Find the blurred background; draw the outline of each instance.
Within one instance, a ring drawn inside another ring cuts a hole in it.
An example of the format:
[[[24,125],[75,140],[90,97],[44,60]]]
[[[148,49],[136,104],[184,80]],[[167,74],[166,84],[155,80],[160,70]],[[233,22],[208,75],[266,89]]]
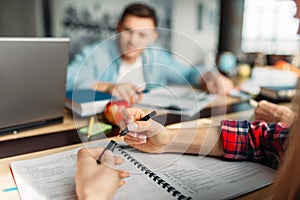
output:
[[[219,66],[225,73],[231,75],[231,70],[235,70],[239,64],[245,63],[252,67],[256,65],[275,65],[277,61],[284,61],[291,64],[295,67],[299,67],[300,63],[299,56],[300,52],[299,39],[296,33],[299,22],[293,18],[296,11],[295,3],[291,0],[190,0],[146,0],[142,2],[155,8],[159,19],[159,27],[170,29],[174,30],[192,39],[197,43],[205,48],[209,56],[219,63],[221,55],[225,58]],[[127,0],[50,0],[0,0],[0,37],[71,37],[70,54],[70,62],[74,55],[84,46],[99,40],[103,40],[112,36],[115,32],[116,23],[124,7],[131,3],[137,1]],[[171,32],[165,32],[158,41],[168,48],[173,51],[184,50],[189,53],[189,59],[194,64],[205,64],[208,56],[198,51],[197,47],[192,47],[183,43]],[[230,69],[230,61],[234,65]]]

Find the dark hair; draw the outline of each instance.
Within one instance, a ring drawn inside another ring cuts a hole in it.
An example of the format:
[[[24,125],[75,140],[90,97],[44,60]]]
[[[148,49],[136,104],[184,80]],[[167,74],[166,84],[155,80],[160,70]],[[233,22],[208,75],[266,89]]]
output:
[[[133,15],[139,17],[146,18],[150,18],[153,20],[155,28],[156,26],[157,28],[158,21],[156,15],[155,10],[148,6],[144,4],[140,3],[135,3],[126,7],[123,13],[120,18],[119,22],[122,23],[124,19],[127,15]]]

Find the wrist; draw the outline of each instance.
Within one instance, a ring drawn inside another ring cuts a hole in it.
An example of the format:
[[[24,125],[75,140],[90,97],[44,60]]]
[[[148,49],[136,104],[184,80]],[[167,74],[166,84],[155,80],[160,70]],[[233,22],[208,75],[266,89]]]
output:
[[[83,194],[85,195],[82,195],[80,199],[78,196],[79,200],[96,200],[94,199],[101,200],[108,200],[113,198],[109,198],[106,194],[103,194],[106,192],[93,191],[95,192],[87,191]]]
[[[166,132],[167,132],[165,140],[165,146],[163,150],[163,153],[181,153],[175,140],[177,133],[178,135],[178,130],[176,129],[170,129],[166,128]]]
[[[218,156],[223,156],[223,144],[220,138],[220,126],[214,126],[212,127],[203,127],[195,129],[194,128],[176,129],[169,129],[169,138],[170,144],[166,145],[163,152],[174,153],[183,153],[207,155]]]

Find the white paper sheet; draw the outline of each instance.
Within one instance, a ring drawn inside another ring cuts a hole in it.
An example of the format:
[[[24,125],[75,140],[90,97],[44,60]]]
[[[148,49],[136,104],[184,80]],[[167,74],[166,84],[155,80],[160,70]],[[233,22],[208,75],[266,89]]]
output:
[[[231,198],[270,184],[275,174],[275,170],[256,163],[246,162],[232,162],[224,161],[214,158],[187,155],[173,154],[148,154],[128,149],[130,155],[153,171],[157,175],[183,194],[194,199],[222,199]],[[41,199],[54,199],[67,200],[76,199],[74,177],[75,173],[77,148],[76,149],[34,159],[12,162],[11,166],[21,198],[24,200]],[[114,199],[176,199],[174,196],[151,178],[147,176],[130,162],[126,159],[126,163],[120,167],[130,171],[130,178],[125,179],[126,183],[116,194]],[[114,154],[121,155],[119,150],[117,149]],[[103,142],[98,146],[106,146]]]
[[[201,110],[206,106],[212,101],[214,96],[207,93],[203,91],[198,90],[194,90],[194,89],[190,87],[178,86],[168,86],[166,87],[160,87],[153,89],[148,93],[145,93],[142,101],[135,105],[137,107],[147,108],[151,108],[160,110],[164,110],[170,113],[185,115],[191,116],[195,114]]]

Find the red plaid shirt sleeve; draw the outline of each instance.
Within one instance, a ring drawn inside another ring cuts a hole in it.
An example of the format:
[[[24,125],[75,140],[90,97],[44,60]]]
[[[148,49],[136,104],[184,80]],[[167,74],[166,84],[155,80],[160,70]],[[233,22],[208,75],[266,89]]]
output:
[[[247,160],[257,162],[264,164],[273,168],[277,168],[283,154],[285,145],[284,144],[288,137],[288,129],[281,123],[268,123],[261,121],[255,121],[251,123],[247,121],[225,120],[221,122],[221,137],[222,137],[224,153],[223,158],[229,160]]]

